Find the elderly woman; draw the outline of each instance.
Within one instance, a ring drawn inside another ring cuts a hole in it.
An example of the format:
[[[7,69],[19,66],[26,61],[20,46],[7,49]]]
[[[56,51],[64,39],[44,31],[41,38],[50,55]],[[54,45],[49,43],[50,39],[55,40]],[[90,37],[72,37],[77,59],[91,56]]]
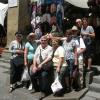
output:
[[[21,76],[21,74],[23,70],[24,60],[23,53],[24,55],[24,46],[22,40],[22,34],[20,32],[16,32],[15,35],[16,39],[11,42],[10,45],[9,49],[12,54],[10,61],[10,67],[11,65],[10,70],[10,88],[9,92],[12,92],[15,88],[16,85],[19,80],[20,82]],[[22,57],[22,59],[20,59],[22,61],[18,61],[20,57]]]
[[[72,87],[74,76],[73,78],[74,65],[77,65],[77,49],[75,40],[72,39],[72,31],[70,28],[68,31],[67,29],[65,34],[66,38],[63,42],[63,46],[65,50],[67,63],[68,63],[68,69],[67,67],[68,71],[66,74],[67,74],[66,78],[67,88],[67,92],[69,92]],[[69,83],[69,79],[70,77],[70,81]],[[70,85],[68,84],[71,83]]]
[[[86,50],[84,54],[85,59],[85,63],[87,67],[87,70],[90,71],[92,65],[93,51],[93,40],[95,37],[95,33],[93,27],[88,25],[88,19],[87,18],[83,18],[82,21],[81,35],[82,35],[84,42],[86,46]]]
[[[37,43],[35,39],[36,36],[35,33],[29,33],[28,37],[27,35],[27,40],[28,40],[25,45],[24,56],[24,64],[27,68],[28,67],[29,70],[31,68],[29,67],[33,64],[33,60],[36,48],[37,48]],[[30,91],[32,88],[32,84],[30,84],[29,89]],[[31,80],[30,81],[31,83]]]
[[[65,75],[67,67],[67,65],[65,57],[65,51],[63,47],[61,46],[62,44],[60,40],[55,39],[53,40],[52,41],[52,45],[54,52],[53,60],[53,64],[55,72],[54,71],[55,77],[56,78],[57,73],[59,75],[59,79],[61,82],[62,83],[63,76]],[[58,93],[57,94],[58,96]]]
[[[50,67],[52,67],[52,64],[49,63],[51,63],[52,55],[53,51],[51,46],[49,45],[48,44],[48,40],[46,36],[42,36],[41,39],[41,43],[37,48],[34,56],[34,60],[33,73],[33,79],[32,77],[33,82],[32,80],[35,89],[37,92],[39,86],[39,89],[43,95],[42,96],[42,97],[47,95],[48,93],[48,91],[50,87],[47,85],[49,84],[48,79],[49,74],[50,70]],[[38,83],[39,80],[39,85]]]

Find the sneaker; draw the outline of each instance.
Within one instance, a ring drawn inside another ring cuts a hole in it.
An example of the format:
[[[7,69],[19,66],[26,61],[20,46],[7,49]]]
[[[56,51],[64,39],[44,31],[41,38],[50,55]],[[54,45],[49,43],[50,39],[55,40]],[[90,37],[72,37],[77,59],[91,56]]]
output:
[[[33,87],[32,88],[32,84],[31,83],[28,89],[30,91],[31,91]]]
[[[9,93],[12,93],[15,88],[14,85],[11,85],[9,89]]]

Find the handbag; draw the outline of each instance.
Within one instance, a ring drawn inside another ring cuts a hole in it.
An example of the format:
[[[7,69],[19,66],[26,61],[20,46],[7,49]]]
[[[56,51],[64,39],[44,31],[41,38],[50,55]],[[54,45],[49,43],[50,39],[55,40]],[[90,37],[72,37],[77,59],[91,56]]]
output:
[[[48,61],[47,63],[43,64],[42,69],[47,71],[51,69],[49,68],[52,68],[53,63],[52,60]],[[41,48],[40,50],[40,57],[39,55],[40,62],[43,62],[43,59],[41,53]]]
[[[17,57],[13,58],[13,63],[14,63],[16,67],[24,65],[24,57],[22,56],[15,56]]]
[[[54,93],[58,92],[63,89],[61,82],[60,84],[58,73],[57,76],[55,80],[51,85],[52,92]]]

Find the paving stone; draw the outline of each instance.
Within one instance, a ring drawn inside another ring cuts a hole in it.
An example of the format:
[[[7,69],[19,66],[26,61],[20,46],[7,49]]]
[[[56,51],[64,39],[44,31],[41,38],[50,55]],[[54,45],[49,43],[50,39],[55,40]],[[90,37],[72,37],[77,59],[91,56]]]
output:
[[[93,83],[89,86],[89,90],[92,91],[99,92],[100,94],[100,84],[94,83]]]
[[[93,80],[93,74],[94,76],[93,71],[89,71],[91,72],[87,72],[86,75],[85,79],[86,81],[86,86],[88,89],[89,85],[90,84],[91,84]]]
[[[95,92],[91,91],[90,91],[85,95],[90,97],[97,98],[95,99],[97,100],[97,99],[100,100],[100,93]]]
[[[69,93],[64,94],[64,96],[62,97],[54,97],[52,93],[50,96],[49,96],[43,99],[44,100],[78,100],[89,90],[86,88],[82,90],[77,92],[75,91],[73,91]]]
[[[96,83],[100,84],[100,75],[98,76],[94,76],[93,78],[93,82]]]
[[[81,100],[98,100],[96,98],[88,96],[86,96],[80,99]]]

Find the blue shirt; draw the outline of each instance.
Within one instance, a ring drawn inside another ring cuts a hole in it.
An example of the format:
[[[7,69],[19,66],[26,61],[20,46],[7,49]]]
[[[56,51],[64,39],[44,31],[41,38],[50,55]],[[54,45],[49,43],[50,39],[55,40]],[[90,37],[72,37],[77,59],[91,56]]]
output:
[[[25,49],[26,47],[28,51],[27,58],[29,62],[32,61],[35,53],[35,51],[37,47],[37,43],[35,42],[32,43],[28,42],[27,42],[25,46]]]

